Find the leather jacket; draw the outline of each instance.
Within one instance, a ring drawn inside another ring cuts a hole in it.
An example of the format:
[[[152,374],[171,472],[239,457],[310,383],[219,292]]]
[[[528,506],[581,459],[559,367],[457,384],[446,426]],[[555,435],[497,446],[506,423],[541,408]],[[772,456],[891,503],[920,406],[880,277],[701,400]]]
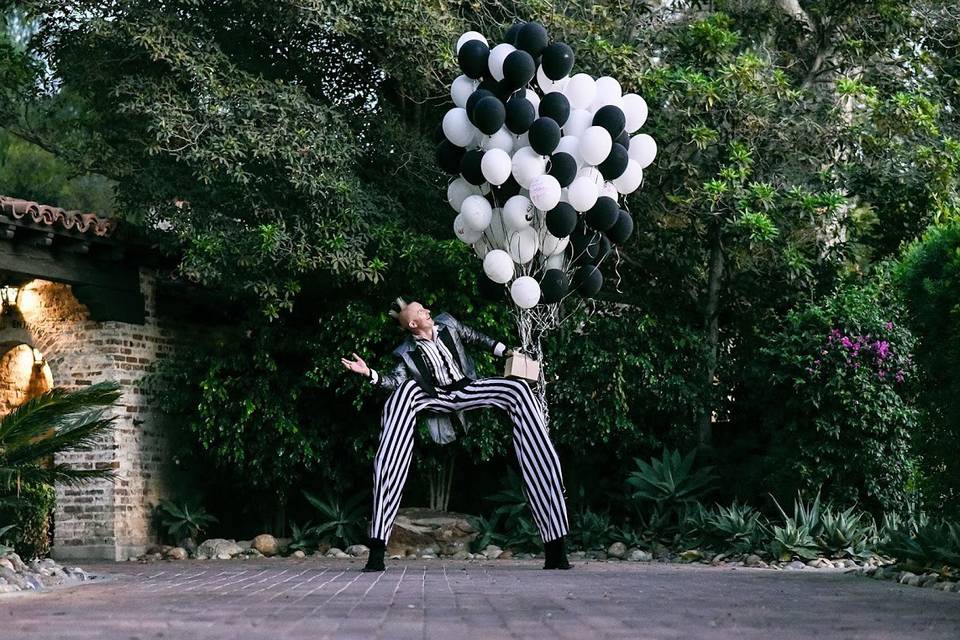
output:
[[[477,380],[475,364],[464,348],[464,344],[477,344],[496,354],[498,350],[501,355],[506,348],[502,344],[466,325],[459,323],[453,316],[444,312],[433,318],[438,331],[438,339],[442,340],[457,360],[461,370],[467,379]],[[391,391],[399,387],[405,380],[413,377],[429,395],[437,395],[432,373],[424,360],[413,336],[408,335],[403,342],[392,353],[400,361],[390,372],[377,375],[375,386]],[[463,410],[450,414],[424,411],[417,417],[426,423],[432,439],[439,444],[444,444],[454,441],[457,437],[451,417],[456,416],[465,433],[469,427],[469,422]]]

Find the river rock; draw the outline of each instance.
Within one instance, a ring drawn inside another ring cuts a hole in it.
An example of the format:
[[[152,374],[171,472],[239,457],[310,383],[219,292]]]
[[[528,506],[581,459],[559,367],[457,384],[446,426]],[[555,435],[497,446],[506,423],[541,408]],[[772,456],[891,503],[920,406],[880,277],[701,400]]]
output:
[[[348,555],[356,557],[361,557],[369,555],[369,548],[365,545],[359,544],[348,546],[345,551]]]
[[[503,552],[501,548],[495,545],[488,545],[482,552],[484,557],[487,559],[498,559]]]
[[[210,558],[216,558],[222,555],[231,556],[239,554],[242,550],[240,546],[233,540],[221,539],[209,539],[202,542],[197,549],[197,557],[204,556]]]
[[[628,561],[639,562],[650,562],[654,559],[650,552],[639,549],[631,549],[627,557]]]
[[[399,510],[394,529],[389,542],[388,550],[390,554],[406,555],[419,549],[432,549],[441,555],[451,555],[468,548],[469,544],[476,537],[477,533],[465,514],[449,512],[441,512],[420,508],[404,508]]]
[[[272,535],[264,533],[256,536],[251,542],[250,547],[257,550],[265,556],[272,556],[277,554],[279,550],[278,540]]]
[[[170,560],[184,560],[188,558],[188,554],[185,548],[179,547],[174,547],[167,551],[166,558]]]
[[[627,553],[627,549],[626,545],[622,542],[617,541],[610,545],[607,551],[607,555],[612,558],[623,559]]]

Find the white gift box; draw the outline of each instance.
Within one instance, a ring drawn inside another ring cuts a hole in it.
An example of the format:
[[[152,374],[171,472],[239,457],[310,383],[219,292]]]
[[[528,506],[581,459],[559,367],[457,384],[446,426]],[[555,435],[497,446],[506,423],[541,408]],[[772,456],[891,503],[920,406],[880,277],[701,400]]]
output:
[[[531,358],[520,352],[515,351],[506,360],[504,371],[504,377],[515,377],[525,379],[531,381],[537,381],[539,377],[539,363]]]

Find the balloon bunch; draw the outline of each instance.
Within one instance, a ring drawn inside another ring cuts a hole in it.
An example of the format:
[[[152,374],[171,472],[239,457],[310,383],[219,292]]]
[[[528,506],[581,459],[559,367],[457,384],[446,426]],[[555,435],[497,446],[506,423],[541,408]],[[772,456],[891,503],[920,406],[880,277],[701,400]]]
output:
[[[563,42],[550,43],[546,29],[536,22],[516,23],[506,31],[503,42],[491,48],[483,35],[473,30],[463,34],[455,44],[461,75],[453,81],[450,93],[455,106],[444,115],[436,161],[447,174],[459,175],[448,184],[447,200],[457,213],[453,225],[456,236],[471,246],[483,262],[482,290],[509,285],[512,300],[521,310],[556,303],[573,293],[592,298],[603,285],[600,263],[633,234],[633,219],[620,205],[623,197],[641,187],[644,169],[653,162],[658,149],[652,136],[636,133],[648,116],[644,99],[632,93],[624,94],[617,80],[607,76],[596,79],[585,73],[572,74],[575,52]]]

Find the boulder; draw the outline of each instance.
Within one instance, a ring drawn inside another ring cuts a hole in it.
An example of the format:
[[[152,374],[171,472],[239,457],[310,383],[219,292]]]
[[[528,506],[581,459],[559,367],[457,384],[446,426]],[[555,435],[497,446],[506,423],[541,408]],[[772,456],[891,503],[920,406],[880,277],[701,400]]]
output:
[[[420,508],[404,508],[399,510],[394,529],[389,542],[388,551],[391,555],[407,555],[420,549],[424,550],[432,549],[441,555],[452,555],[467,549],[477,533],[465,514],[441,512]]]
[[[292,557],[300,559],[307,557],[304,551],[299,549],[294,551],[291,555]]]
[[[639,562],[651,562],[653,558],[652,554],[646,551],[638,549],[632,549],[629,553],[627,557],[628,561]]]
[[[272,535],[264,533],[256,536],[251,542],[250,547],[257,550],[265,556],[272,556],[277,554],[279,550],[278,540]]]
[[[495,545],[488,545],[482,552],[483,556],[487,559],[498,559],[503,552],[501,548]]]
[[[613,558],[622,559],[626,556],[627,550],[626,545],[622,542],[615,542],[611,544],[607,551],[607,555]]]
[[[198,558],[202,556],[209,558],[217,558],[225,554],[228,558],[238,554],[242,551],[241,547],[233,540],[221,539],[209,539],[204,541],[198,546],[196,554]]]
[[[348,555],[356,557],[367,556],[369,553],[369,549],[367,546],[360,544],[348,546],[345,551]]]

